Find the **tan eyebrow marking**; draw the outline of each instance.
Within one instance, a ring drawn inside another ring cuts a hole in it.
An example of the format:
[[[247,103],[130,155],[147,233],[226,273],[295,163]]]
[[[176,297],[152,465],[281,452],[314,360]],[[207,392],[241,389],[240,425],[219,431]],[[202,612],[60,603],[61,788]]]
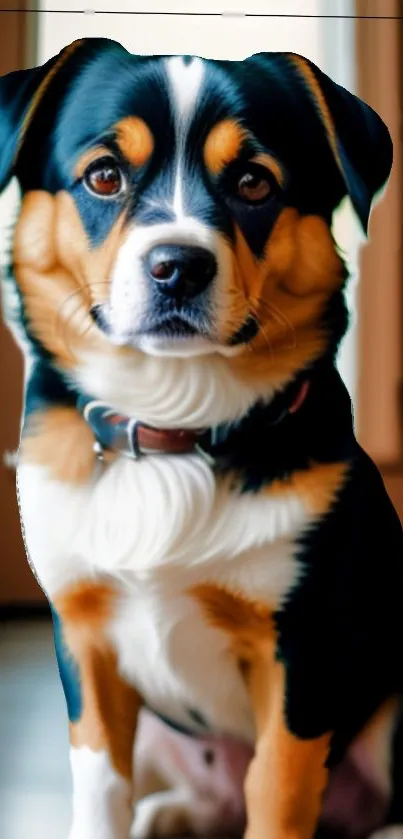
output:
[[[154,148],[154,139],[149,127],[142,118],[134,116],[129,116],[119,121],[115,126],[117,143],[122,153],[126,159],[136,167],[144,165],[150,157]]]
[[[77,178],[81,178],[83,175],[87,167],[94,161],[103,156],[109,156],[113,161],[113,156],[108,148],[101,146],[97,146],[93,148],[85,151],[76,162],[74,169],[74,173]]]
[[[205,142],[204,149],[204,156],[205,162],[208,168],[213,175],[217,175],[232,161],[236,159],[247,136],[247,131],[234,120],[226,119],[216,124],[210,132]]]
[[[285,175],[284,171],[276,158],[275,158],[269,153],[264,152],[258,154],[251,159],[251,161],[264,166],[271,172],[280,186],[284,186],[285,180]]]

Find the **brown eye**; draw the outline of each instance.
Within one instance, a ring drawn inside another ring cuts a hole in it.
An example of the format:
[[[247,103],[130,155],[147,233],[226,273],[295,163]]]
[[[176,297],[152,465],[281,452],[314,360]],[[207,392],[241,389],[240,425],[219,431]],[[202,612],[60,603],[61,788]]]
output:
[[[246,172],[245,172],[239,180],[237,186],[238,195],[244,201],[248,203],[258,203],[262,202],[267,198],[271,191],[271,186],[268,178],[260,171],[255,171],[251,170]]]
[[[112,160],[101,160],[91,165],[84,174],[84,181],[88,189],[95,194],[104,197],[114,197],[120,193],[124,186],[124,181],[122,173],[118,165]]]

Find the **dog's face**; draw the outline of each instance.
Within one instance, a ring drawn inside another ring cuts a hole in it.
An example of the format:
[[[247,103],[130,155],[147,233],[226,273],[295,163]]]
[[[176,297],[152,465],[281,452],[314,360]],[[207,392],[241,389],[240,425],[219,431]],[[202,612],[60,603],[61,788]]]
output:
[[[222,62],[184,57],[135,58],[114,42],[93,40],[74,43],[45,67],[8,76],[0,82],[0,107],[4,136],[0,167],[4,181],[14,170],[24,193],[14,244],[15,271],[30,334],[62,367],[72,369],[91,349],[108,353],[139,352],[161,356],[221,356],[237,375],[266,377],[269,382],[280,383],[327,350],[332,328],[326,319],[330,301],[343,285],[344,270],[330,233],[331,213],[348,192],[365,228],[373,195],[386,180],[391,164],[391,145],[387,130],[377,115],[303,59],[291,54],[262,54],[240,62]]]

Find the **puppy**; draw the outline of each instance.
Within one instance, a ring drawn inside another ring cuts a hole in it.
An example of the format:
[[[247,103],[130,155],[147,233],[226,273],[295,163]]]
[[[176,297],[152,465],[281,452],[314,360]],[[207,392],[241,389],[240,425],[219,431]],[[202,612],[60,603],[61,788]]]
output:
[[[350,400],[335,367],[336,351],[348,323],[343,293],[347,272],[331,234],[332,213],[347,194],[365,230],[374,196],[387,180],[393,159],[387,127],[368,106],[337,85],[306,59],[292,54],[259,54],[239,63],[187,57],[134,57],[112,41],[93,39],[75,42],[41,68],[11,74],[0,81],[0,183],[16,176],[22,195],[5,288],[15,296],[9,319],[28,360],[18,478],[21,520],[29,561],[52,606],[57,657],[70,719],[73,813],[70,839],[124,839],[182,832],[237,832],[246,821],[246,839],[309,839],[322,822],[356,836],[403,823],[401,619],[403,611],[402,531],[377,469],[355,441]],[[141,800],[133,824],[133,776]]]

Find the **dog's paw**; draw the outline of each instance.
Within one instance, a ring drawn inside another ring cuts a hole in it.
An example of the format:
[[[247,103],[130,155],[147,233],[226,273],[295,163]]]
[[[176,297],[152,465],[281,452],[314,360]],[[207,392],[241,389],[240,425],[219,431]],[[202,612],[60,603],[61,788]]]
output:
[[[131,833],[131,839],[165,839],[172,836],[182,836],[190,834],[195,836],[215,833],[219,822],[219,809],[216,802],[209,798],[197,798],[187,790],[170,790],[152,794],[138,801]]]

